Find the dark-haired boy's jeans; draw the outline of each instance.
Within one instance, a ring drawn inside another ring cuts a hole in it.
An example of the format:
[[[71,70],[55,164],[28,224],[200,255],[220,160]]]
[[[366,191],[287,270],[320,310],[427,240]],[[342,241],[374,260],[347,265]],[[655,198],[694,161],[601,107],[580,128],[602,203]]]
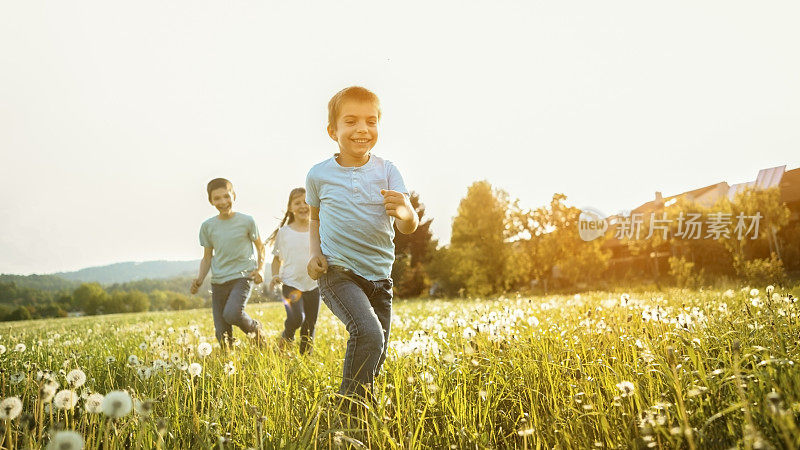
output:
[[[318,281],[323,301],[333,313],[344,323],[349,334],[345,355],[343,371],[343,378],[339,393],[348,396],[366,396],[385,359],[390,330],[392,303],[392,279],[386,279],[371,281],[364,278],[347,269],[337,266],[329,266],[327,273],[321,275]]]
[[[259,322],[251,318],[244,310],[251,293],[253,280],[246,278],[240,278],[217,284],[212,284],[212,312],[216,336],[223,349],[231,346],[233,342],[232,331],[232,326],[237,326],[247,334],[258,332]]]

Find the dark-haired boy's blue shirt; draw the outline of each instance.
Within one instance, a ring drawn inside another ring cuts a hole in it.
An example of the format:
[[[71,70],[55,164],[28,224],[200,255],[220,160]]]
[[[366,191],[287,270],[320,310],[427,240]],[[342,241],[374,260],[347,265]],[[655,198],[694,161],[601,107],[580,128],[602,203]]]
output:
[[[219,284],[239,278],[248,278],[258,265],[252,241],[260,240],[259,231],[253,217],[237,212],[231,218],[223,220],[216,216],[210,218],[203,222],[199,234],[200,245],[204,247],[212,247],[214,250],[211,262],[211,283]]]

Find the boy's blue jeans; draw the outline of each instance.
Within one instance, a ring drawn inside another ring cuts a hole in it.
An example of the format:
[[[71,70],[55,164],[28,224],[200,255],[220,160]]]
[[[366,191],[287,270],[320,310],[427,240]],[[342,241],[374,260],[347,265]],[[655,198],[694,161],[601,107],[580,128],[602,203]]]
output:
[[[240,278],[219,284],[212,284],[212,311],[216,337],[223,349],[231,346],[233,342],[232,331],[232,325],[237,326],[248,334],[258,332],[259,322],[251,318],[244,310],[252,290],[252,280],[247,278]]]
[[[287,316],[285,323],[285,328],[282,335],[284,339],[293,340],[298,327],[300,330],[301,340],[299,350],[302,355],[309,350],[312,342],[319,309],[319,302],[320,296],[318,288],[305,292],[288,285],[283,285],[282,292],[283,300]]]
[[[367,280],[348,269],[337,266],[329,266],[327,272],[319,277],[318,281],[323,300],[332,312],[344,323],[349,334],[343,368],[343,378],[339,393],[348,396],[358,395],[364,397],[371,394],[371,388],[375,377],[379,372],[386,356],[391,320],[392,298],[392,280],[388,278],[376,281]]]

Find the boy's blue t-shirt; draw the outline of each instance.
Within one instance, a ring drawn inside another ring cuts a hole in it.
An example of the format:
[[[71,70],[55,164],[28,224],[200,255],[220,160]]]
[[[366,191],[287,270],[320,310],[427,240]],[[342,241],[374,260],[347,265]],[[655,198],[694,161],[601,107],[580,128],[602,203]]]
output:
[[[361,167],[343,167],[336,161],[335,156],[312,167],[308,174],[306,182],[306,201],[310,206],[319,208],[321,249],[330,264],[344,267],[369,280],[389,279],[394,259],[394,218],[387,215],[383,202],[382,189],[394,190],[409,195],[400,172],[390,161],[371,155],[369,161]]]
[[[253,217],[235,211],[232,218],[223,220],[216,216],[209,218],[202,224],[199,234],[200,245],[204,247],[210,247],[214,249],[211,264],[211,283],[219,284],[236,279],[249,277],[251,272],[257,268],[257,261],[253,246],[253,242],[260,239],[259,231]]]

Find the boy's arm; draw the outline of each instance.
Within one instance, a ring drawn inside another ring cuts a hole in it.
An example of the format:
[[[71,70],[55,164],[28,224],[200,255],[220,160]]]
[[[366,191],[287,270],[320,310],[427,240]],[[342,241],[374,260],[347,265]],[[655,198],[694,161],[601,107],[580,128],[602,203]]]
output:
[[[417,214],[410,202],[409,198],[403,193],[391,190],[381,190],[381,195],[383,195],[385,208],[388,215],[396,219],[395,224],[400,232],[404,234],[410,234],[417,230],[419,219]]]
[[[263,282],[263,276],[264,262],[266,254],[266,248],[263,242],[259,239],[255,239],[253,242],[256,248],[257,252],[257,267],[251,274],[255,284],[259,284]]]
[[[213,256],[213,248],[209,247],[204,247],[204,255],[200,262],[198,274],[197,278],[193,280],[189,291],[193,294],[196,294],[200,286],[207,275],[210,269],[212,256]]]
[[[323,254],[321,248],[321,241],[319,231],[320,224],[319,217],[319,209],[310,205],[309,233],[310,241],[310,259],[307,268],[307,272],[312,279],[317,280],[321,274],[326,273],[328,267],[327,260]]]

